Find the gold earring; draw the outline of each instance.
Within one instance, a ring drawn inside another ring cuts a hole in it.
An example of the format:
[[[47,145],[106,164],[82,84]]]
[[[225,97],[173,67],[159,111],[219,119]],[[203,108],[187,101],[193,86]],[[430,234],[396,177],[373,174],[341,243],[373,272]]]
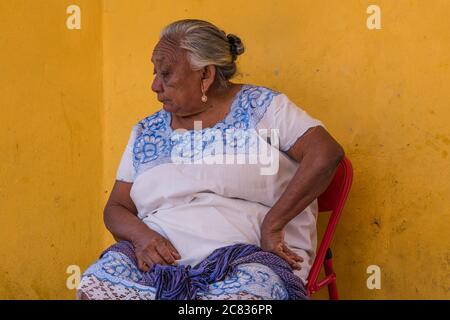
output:
[[[201,88],[202,94],[201,101],[204,103],[208,102],[207,101],[207,97],[204,90],[203,85],[203,83],[201,83]]]

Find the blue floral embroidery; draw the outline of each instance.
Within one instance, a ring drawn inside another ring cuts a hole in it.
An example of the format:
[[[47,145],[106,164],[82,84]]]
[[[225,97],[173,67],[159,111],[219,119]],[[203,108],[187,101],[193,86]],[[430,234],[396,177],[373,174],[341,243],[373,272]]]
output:
[[[209,285],[208,292],[206,293],[210,298],[219,297],[228,294],[237,294],[240,292],[247,292],[265,299],[274,299],[279,300],[288,299],[288,293],[281,279],[269,268],[263,265],[253,263],[240,265],[238,266],[236,272],[233,276],[227,277],[224,281],[219,281]]]
[[[133,150],[133,162],[136,176],[148,169],[160,164],[172,162],[171,158],[171,154],[190,159],[195,159],[205,153],[214,154],[213,147],[217,139],[216,133],[218,129],[222,133],[223,141],[228,129],[254,129],[266,112],[272,101],[273,97],[280,93],[265,87],[249,85],[243,85],[241,89],[236,96],[230,108],[230,111],[226,117],[211,128],[204,128],[200,132],[193,130],[188,130],[181,134],[173,131],[170,125],[171,121],[171,114],[162,109],[150,116],[145,118],[138,123],[136,127],[136,137]],[[231,146],[223,146],[224,153],[229,147],[233,148],[242,147],[241,143],[232,143]],[[247,143],[248,139],[240,140],[236,140]]]
[[[136,141],[134,149],[135,159],[141,163],[146,163],[156,159],[161,152],[166,146],[166,140],[161,136],[154,134],[142,134]]]

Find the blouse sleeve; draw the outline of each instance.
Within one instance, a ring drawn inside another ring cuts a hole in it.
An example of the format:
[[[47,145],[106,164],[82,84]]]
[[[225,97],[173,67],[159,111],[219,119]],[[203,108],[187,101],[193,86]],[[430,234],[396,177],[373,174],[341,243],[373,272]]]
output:
[[[116,175],[116,180],[130,183],[134,182],[135,176],[135,169],[133,163],[133,152],[134,144],[136,137],[136,132],[137,126],[134,126],[130,133],[128,142],[122,155]]]
[[[313,127],[320,126],[325,127],[325,125],[319,120],[312,117],[305,111],[296,105],[284,94],[280,94],[274,97],[258,127],[261,127],[269,129],[278,129],[279,141],[279,149],[284,152],[288,151],[303,134],[309,129]]]

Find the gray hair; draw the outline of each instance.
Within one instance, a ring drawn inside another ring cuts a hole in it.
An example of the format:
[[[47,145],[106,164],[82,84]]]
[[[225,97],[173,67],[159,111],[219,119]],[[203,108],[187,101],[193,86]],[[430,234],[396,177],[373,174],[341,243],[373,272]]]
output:
[[[206,21],[193,19],[187,19],[174,22],[165,27],[161,33],[161,39],[165,38],[175,40],[180,48],[187,50],[188,59],[193,70],[199,70],[205,66],[212,65],[216,65],[216,78],[221,86],[226,87],[228,82],[236,73],[237,68],[236,63],[237,56],[244,52],[244,47],[240,38],[232,34],[227,34],[214,25]]]

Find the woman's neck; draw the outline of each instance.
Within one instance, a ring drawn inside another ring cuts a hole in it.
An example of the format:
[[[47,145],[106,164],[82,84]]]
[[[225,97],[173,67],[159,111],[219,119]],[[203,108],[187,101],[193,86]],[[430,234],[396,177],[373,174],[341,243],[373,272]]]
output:
[[[242,85],[230,83],[226,88],[220,87],[211,88],[207,93],[208,99],[207,103],[204,103],[205,106],[197,113],[186,116],[178,116],[172,113],[172,120],[171,127],[175,130],[180,128],[190,130],[194,129],[194,121],[201,121],[202,128],[206,128],[211,127],[225,118],[230,111],[231,106],[237,93],[238,93]]]

